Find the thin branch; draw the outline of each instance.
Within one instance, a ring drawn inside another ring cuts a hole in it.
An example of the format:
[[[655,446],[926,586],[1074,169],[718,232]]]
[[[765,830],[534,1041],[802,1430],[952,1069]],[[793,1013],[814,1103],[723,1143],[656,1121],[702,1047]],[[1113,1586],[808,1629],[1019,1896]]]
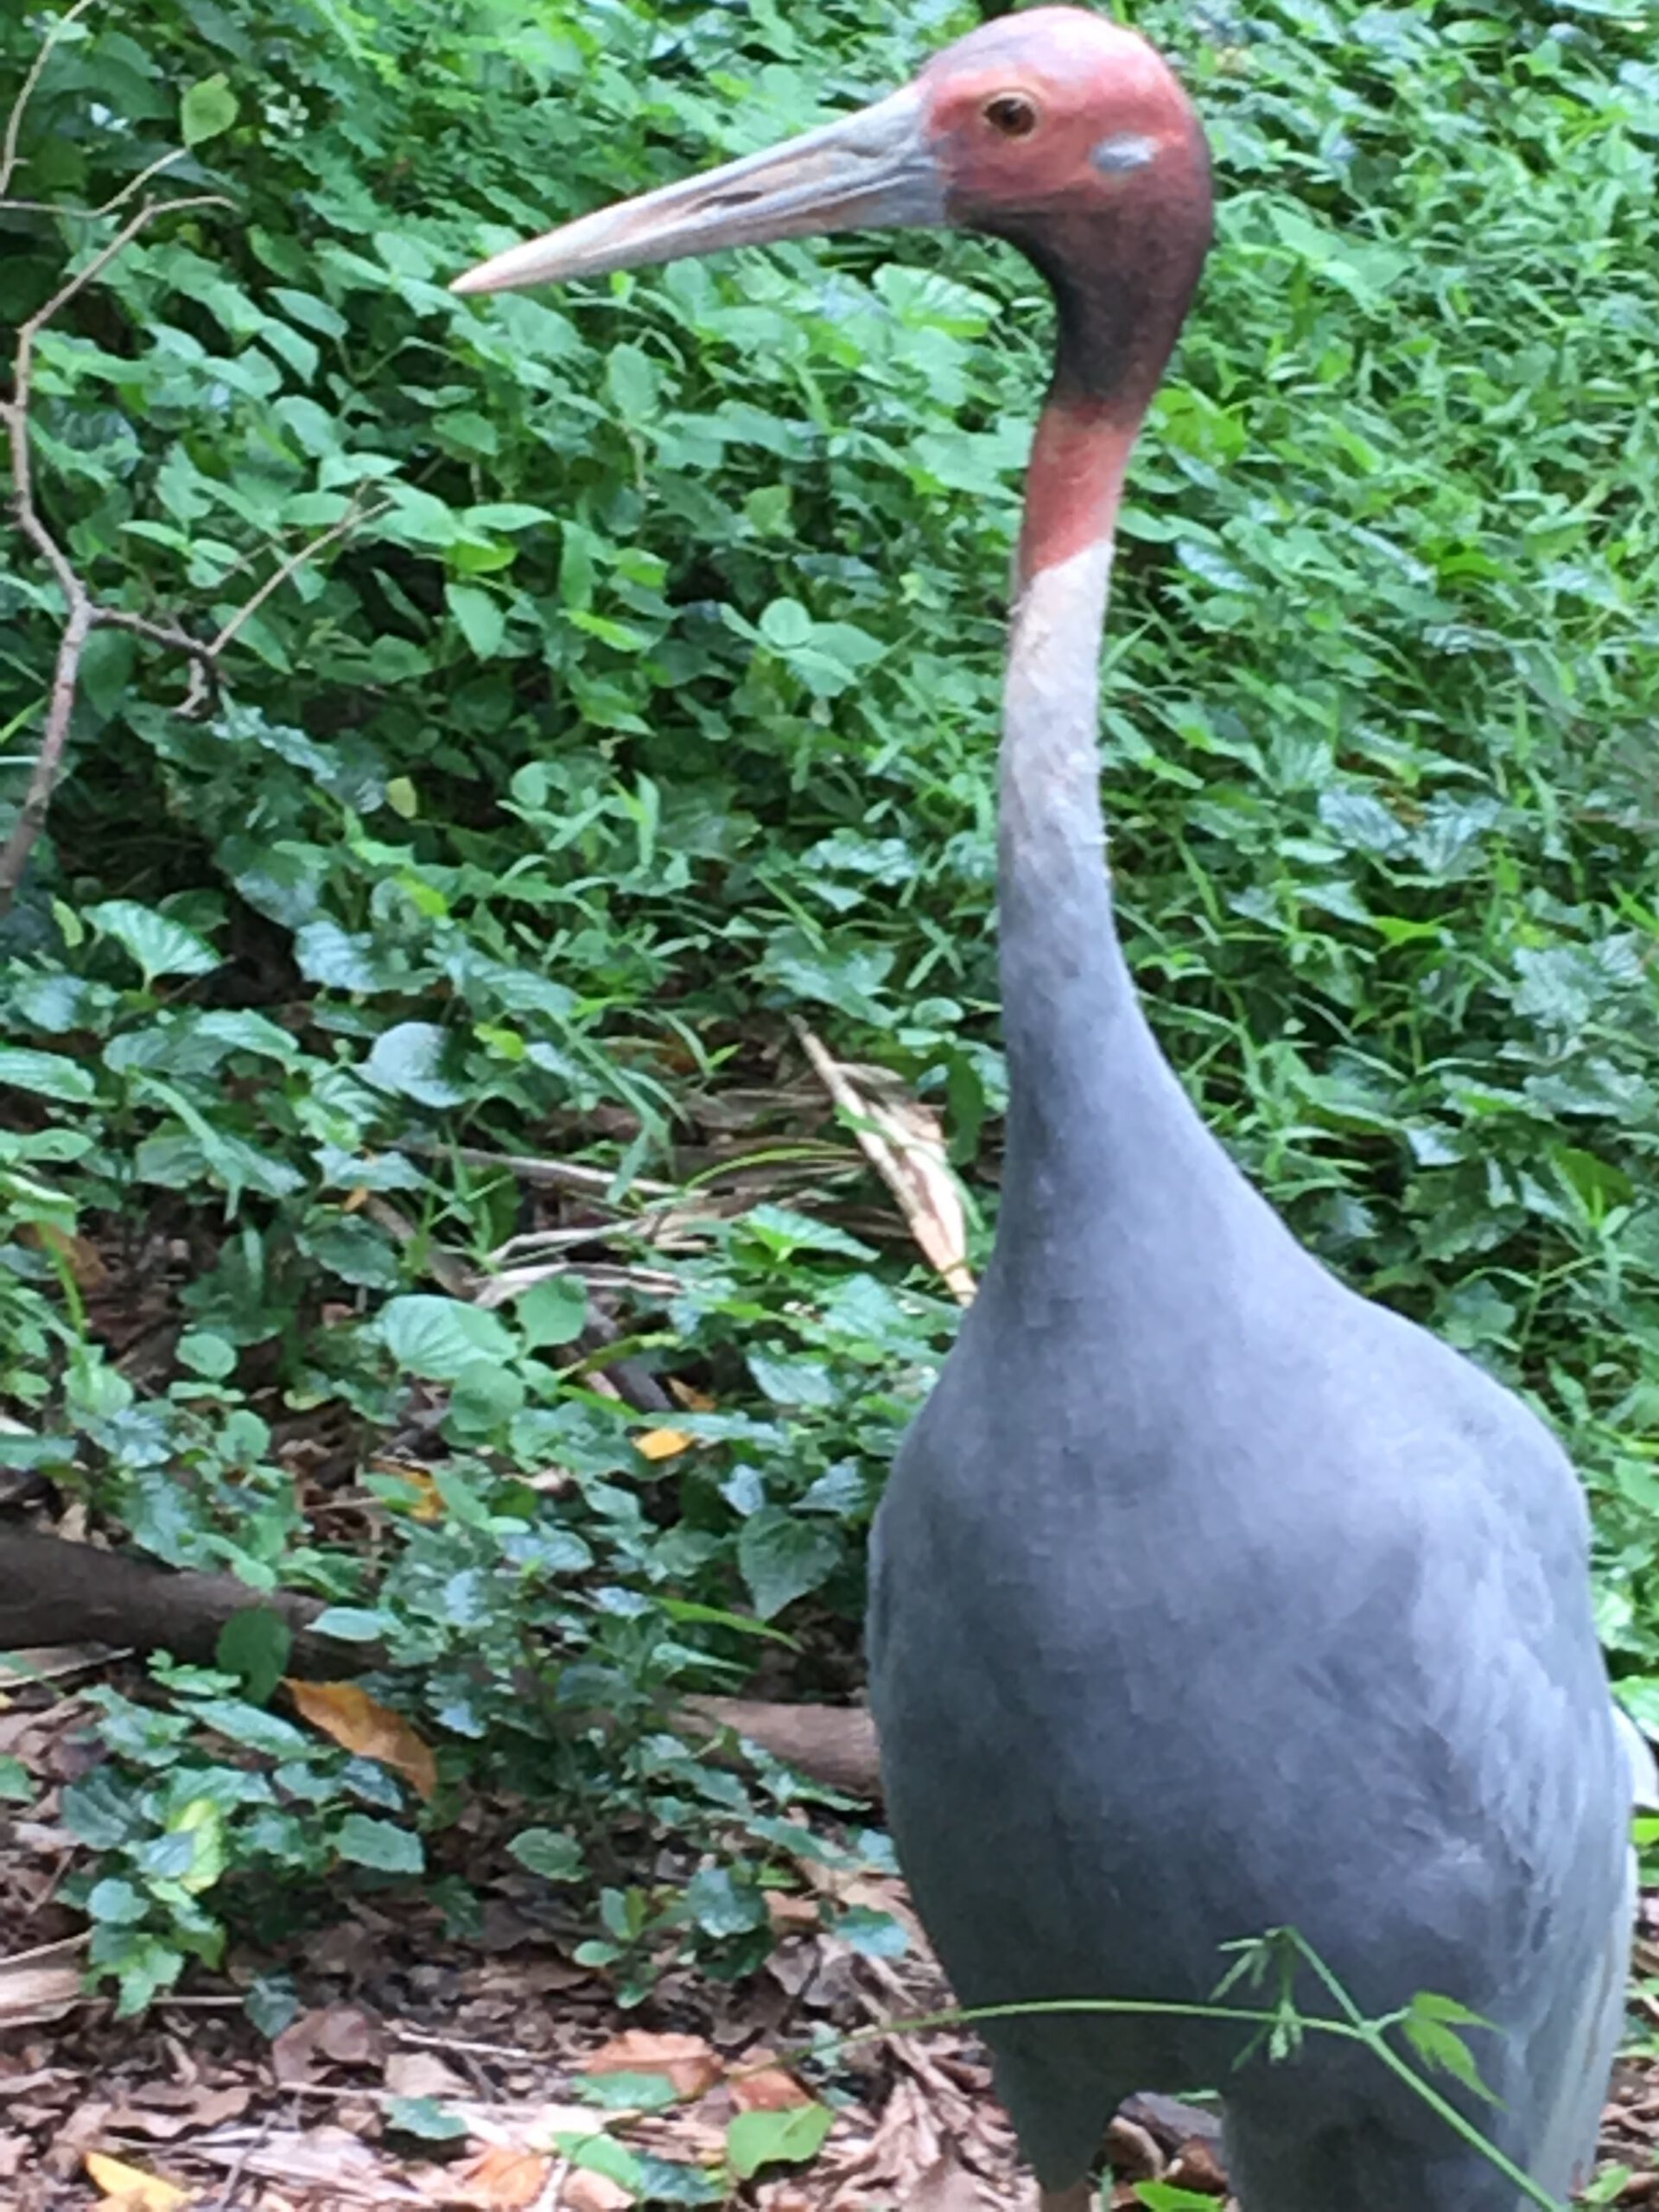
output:
[[[13,199],[0,200],[0,210],[44,214],[80,220],[96,220],[111,214],[126,203],[153,178],[184,157],[187,149],[174,148],[161,155],[138,172],[105,202],[94,208],[73,207],[52,202]]]
[[[332,543],[349,533],[353,529],[388,512],[394,503],[388,499],[365,510],[353,506],[345,516],[283,561],[267,580],[257,588],[231,620],[225,624],[207,649],[210,656],[218,656],[270,596],[295,573]]]
[[[18,361],[29,360],[35,337],[89,283],[95,279],[156,216],[204,207],[232,207],[232,201],[223,194],[201,194],[157,200],[146,200],[114,236],[41,308],[19,327]],[[12,404],[16,404],[16,390]]]
[[[81,654],[93,625],[94,611],[78,580],[71,571],[67,588],[69,614],[60,638],[46,726],[21,807],[0,855],[0,912],[6,911],[14,897],[32,850],[44,827],[70,728],[76,696]]]
[[[92,3],[92,0],[74,0],[74,4],[48,29],[8,116],[3,138],[0,140],[0,202],[3,200],[18,163],[18,145],[24,113],[47,65],[54,48],[73,23]]]
[[[420,1157],[454,1161],[486,1170],[502,1172],[526,1184],[571,1188],[601,1196],[609,1192],[617,1182],[615,1172],[580,1163],[535,1156],[499,1153],[481,1147],[409,1137],[399,1140],[397,1149]],[[680,1195],[678,1185],[644,1178],[632,1178],[624,1187],[623,1195],[674,1198]]]

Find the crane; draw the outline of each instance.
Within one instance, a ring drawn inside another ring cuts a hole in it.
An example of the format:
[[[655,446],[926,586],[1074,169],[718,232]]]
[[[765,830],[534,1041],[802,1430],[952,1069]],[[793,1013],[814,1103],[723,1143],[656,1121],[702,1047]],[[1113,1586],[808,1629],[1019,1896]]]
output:
[[[957,226],[1010,242],[1047,278],[1058,307],[1054,373],[1032,449],[1016,561],[1000,758],[998,915],[1010,1109],[995,1249],[979,1297],[894,1465],[873,1535],[870,1688],[893,1837],[924,1923],[963,2002],[990,2009],[1103,1999],[1152,2010],[1027,2012],[986,2020],[999,2086],[1048,2212],[1081,2212],[1111,2113],[1135,2090],[1214,2084],[1223,2095],[1230,2176],[1243,2212],[1516,2212],[1516,2169],[1559,2199],[1587,2176],[1622,2013],[1635,1891],[1628,1821],[1646,1751],[1615,1708],[1592,1626],[1586,1504],[1570,1465],[1544,1426],[1497,1382],[1422,1329],[1344,1287],[1300,1246],[1206,1128],[1155,1043],[1115,930],[1098,778],[1098,665],[1116,514],[1132,449],[1194,294],[1212,231],[1207,143],[1176,75],[1142,38],[1080,9],[1046,6],[992,21],[936,54],[912,84],[844,121],[579,219],[471,270],[454,289],[480,293],[855,227]],[[1292,1927],[1369,2017],[1438,1991],[1484,2016],[1470,2048],[1498,2102],[1466,2107],[1512,2166],[1509,2177],[1362,2049],[1317,2034],[1272,2063],[1236,2024],[1185,2014],[1214,1992],[1230,1942]]]

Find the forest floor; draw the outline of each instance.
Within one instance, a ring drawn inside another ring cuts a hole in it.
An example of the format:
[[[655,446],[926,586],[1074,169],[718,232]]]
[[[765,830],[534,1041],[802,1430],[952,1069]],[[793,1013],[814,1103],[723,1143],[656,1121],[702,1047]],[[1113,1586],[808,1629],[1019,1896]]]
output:
[[[282,1959],[302,2008],[273,2042],[253,2027],[242,1997],[258,1961],[234,1958],[224,1975],[201,1974],[137,2022],[79,1991],[79,1920],[54,1900],[73,1840],[54,1824],[50,1802],[10,1826],[0,1899],[0,2202],[27,2212],[358,2212],[378,2207],[456,2207],[456,2212],[618,2212],[636,2201],[641,2158],[654,2202],[693,2201],[685,2180],[709,2177],[705,2202],[747,2204],[764,2212],[986,2211],[1028,2201],[982,2050],[963,2029],[885,2036],[883,2026],[935,2012],[950,2000],[895,1881],[801,1864],[826,1900],[868,1904],[899,1917],[912,1938],[900,1960],[866,1957],[822,1929],[811,1896],[780,1898],[779,1943],[762,1970],[734,1985],[671,1972],[639,2008],[621,2011],[606,1981],[569,1956],[584,1929],[549,1925],[543,1887],[508,1861],[480,1883],[485,1924],[471,1942],[450,1941],[435,1913],[403,1892],[378,1904],[356,1900]],[[1135,2183],[1154,2179],[1217,2201],[1226,2194],[1213,2117],[1201,2108],[1149,2098],[1128,2109],[1112,2128],[1113,2212],[1141,2203]],[[1659,2203],[1659,2060],[1650,2035],[1645,2053],[1622,2064],[1603,2132],[1604,2158],[1630,2172],[1609,2202]],[[798,2165],[733,2187],[718,2183],[735,2113],[817,2110],[816,2099],[835,2110],[829,2137]],[[78,1699],[38,1685],[7,1707],[8,1733],[49,1737],[66,1770],[74,1767]],[[1644,1899],[1636,2017],[1659,2030],[1659,1892]],[[649,2074],[668,2075],[678,2100],[663,2110],[621,2102]],[[827,2031],[844,2039],[829,2062],[800,2054]]]

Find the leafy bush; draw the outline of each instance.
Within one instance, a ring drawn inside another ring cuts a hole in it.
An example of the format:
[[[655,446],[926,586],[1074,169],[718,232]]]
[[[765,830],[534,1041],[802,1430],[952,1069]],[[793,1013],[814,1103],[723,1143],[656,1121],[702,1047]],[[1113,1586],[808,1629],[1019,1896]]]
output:
[[[632,1990],[690,1923],[592,1845],[607,1823],[751,1860],[692,1932],[715,1961],[750,1960],[779,1776],[752,1792],[663,1731],[675,1694],[740,1684],[782,1617],[809,1689],[859,1614],[861,1535],[893,1445],[947,1338],[948,1310],[904,1265],[810,1212],[765,1205],[604,1292],[630,1346],[702,1395],[665,1458],[571,1351],[588,1314],[578,1273],[481,1310],[429,1287],[435,1249],[491,1269],[521,1223],[516,1181],[453,1150],[588,1156],[613,1176],[624,1247],[638,1179],[679,1173],[711,1099],[767,1080],[797,1009],[938,1104],[957,1165],[992,1211],[1001,1080],[994,1014],[992,778],[1007,548],[1049,333],[1036,279],[974,240],[851,238],[475,305],[443,286],[480,252],[879,92],[970,15],[961,9],[465,1],[183,0],[72,23],[33,95],[16,190],[64,213],[1,212],[0,315],[20,323],[119,219],[84,217],[182,145],[156,190],[226,199],[156,220],[39,338],[30,415],[41,511],[103,604],[228,639],[204,711],[181,715],[189,664],[130,629],[95,629],[50,831],[0,938],[3,1386],[22,1427],[0,1451],[71,1484],[156,1558],[317,1592],[385,1649],[371,1681],[441,1741],[434,1846],[466,1782],[505,1782],[527,1808],[527,1865],[604,1891],[601,1942]],[[1169,1052],[1238,1154],[1332,1265],[1529,1388],[1568,1435],[1597,1493],[1606,1635],[1637,1698],[1659,1716],[1651,1512],[1659,1495],[1656,716],[1659,78],[1641,24],[1593,0],[1539,18],[1506,1],[1375,9],[1288,0],[1198,18],[1160,0],[1135,14],[1186,67],[1218,152],[1220,244],[1134,474],[1108,663],[1108,787],[1125,935]],[[266,1713],[229,1757],[213,1715],[237,1681],[162,1669],[141,1698],[105,1698],[106,1766],[71,1815],[105,1859],[85,1886],[107,1963],[138,2003],[270,1876],[420,1866],[404,1785]],[[0,715],[18,801],[57,650],[57,587],[16,543],[0,584]],[[137,1379],[113,1355],[94,1287],[167,1249],[182,1332]],[[366,1471],[343,1508],[298,1484],[278,1430],[323,1407],[353,1422]],[[20,80],[42,26],[5,20],[0,69]],[[758,1116],[756,1152],[796,1141]]]

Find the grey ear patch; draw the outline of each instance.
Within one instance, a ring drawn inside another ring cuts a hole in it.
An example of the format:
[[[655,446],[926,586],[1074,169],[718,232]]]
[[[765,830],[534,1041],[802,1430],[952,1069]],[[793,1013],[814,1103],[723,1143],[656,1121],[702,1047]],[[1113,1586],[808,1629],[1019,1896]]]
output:
[[[1105,175],[1122,174],[1141,168],[1155,159],[1159,149],[1157,140],[1138,133],[1121,133],[1109,136],[1095,147],[1090,156],[1093,165]]]

